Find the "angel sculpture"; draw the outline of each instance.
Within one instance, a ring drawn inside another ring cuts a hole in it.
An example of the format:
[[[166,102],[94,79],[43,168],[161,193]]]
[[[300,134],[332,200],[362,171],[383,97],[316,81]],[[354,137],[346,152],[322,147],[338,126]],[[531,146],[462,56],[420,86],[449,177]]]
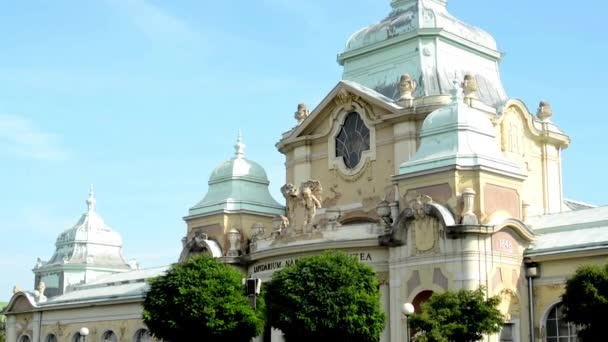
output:
[[[289,225],[293,226],[295,222],[295,210],[298,205],[302,204],[304,208],[304,217],[303,228],[306,228],[311,225],[316,214],[316,210],[321,207],[321,197],[322,187],[320,182],[315,180],[309,180],[301,184],[299,188],[296,188],[293,184],[289,183],[283,186],[281,190],[286,200],[287,207],[286,210],[287,217],[289,221]]]

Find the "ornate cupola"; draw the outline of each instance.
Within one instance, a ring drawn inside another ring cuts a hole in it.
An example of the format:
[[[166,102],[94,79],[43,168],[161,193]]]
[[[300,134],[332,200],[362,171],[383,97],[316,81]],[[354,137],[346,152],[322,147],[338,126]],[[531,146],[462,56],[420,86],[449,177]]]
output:
[[[61,233],[56,240],[56,249],[49,261],[43,261],[39,258],[34,268],[36,286],[42,281],[46,287],[46,297],[52,297],[64,293],[69,286],[89,282],[101,276],[131,270],[132,266],[126,262],[122,254],[122,239],[120,235],[106,224],[96,210],[96,200],[94,195],[93,186],[91,186],[87,202],[87,210],[73,227]]]
[[[467,73],[473,74],[479,83],[479,100],[489,106],[498,107],[506,101],[507,97],[500,78],[498,64],[503,55],[497,51],[496,42],[490,34],[476,27],[466,24],[449,13],[446,0],[392,0],[390,13],[381,21],[356,31],[348,40],[345,50],[338,57],[338,62],[344,66],[343,79],[356,82],[395,100],[399,99],[399,81],[403,74],[410,74],[417,85],[414,97],[430,96],[447,94],[451,88],[451,81],[455,76],[455,72],[460,77]]]
[[[245,153],[245,144],[239,131],[234,157],[219,164],[212,172],[208,182],[208,191],[202,200],[190,208],[188,216],[184,217],[188,227],[188,234],[184,241],[184,249],[191,245],[195,238],[202,240],[212,240],[219,243],[223,255],[237,256],[244,252],[247,240],[251,238],[252,227],[266,227],[265,231],[270,233],[273,216],[284,215],[286,209],[272,197],[269,191],[269,181],[264,168],[257,163],[246,158]],[[242,246],[234,246],[237,240]],[[183,253],[190,255],[188,250]],[[237,233],[241,235],[236,240]]]

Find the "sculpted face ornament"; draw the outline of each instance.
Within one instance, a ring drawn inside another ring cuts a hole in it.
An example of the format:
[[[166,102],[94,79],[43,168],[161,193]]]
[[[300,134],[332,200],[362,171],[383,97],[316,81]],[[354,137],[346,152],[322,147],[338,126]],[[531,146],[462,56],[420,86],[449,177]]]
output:
[[[297,121],[298,125],[302,123],[310,113],[310,112],[306,104],[302,103],[301,103],[297,105],[297,110],[294,114],[294,116]]]

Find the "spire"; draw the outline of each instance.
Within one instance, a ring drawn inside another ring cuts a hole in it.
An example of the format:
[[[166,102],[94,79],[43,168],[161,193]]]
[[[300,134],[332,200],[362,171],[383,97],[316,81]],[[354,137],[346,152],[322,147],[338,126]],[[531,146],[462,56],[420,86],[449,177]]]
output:
[[[94,188],[92,183],[90,186],[89,196],[86,202],[88,207],[88,212],[94,212],[95,210],[96,200],[94,194]]]
[[[238,137],[237,138],[237,142],[235,146],[235,154],[236,158],[241,159],[245,157],[245,146],[246,146],[243,142],[241,130],[239,129]]]

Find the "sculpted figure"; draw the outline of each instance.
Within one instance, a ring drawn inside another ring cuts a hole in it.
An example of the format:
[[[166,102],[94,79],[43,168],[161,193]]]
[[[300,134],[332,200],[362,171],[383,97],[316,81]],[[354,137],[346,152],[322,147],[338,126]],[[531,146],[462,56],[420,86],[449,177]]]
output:
[[[208,248],[205,242],[207,238],[206,234],[200,232],[196,232],[193,238],[184,245],[182,252],[179,258],[179,262],[183,262],[187,260],[192,256],[199,254],[208,253]]]
[[[298,203],[298,190],[293,184],[289,183],[281,187],[281,191],[286,200],[286,216],[288,220],[288,225],[292,225],[295,221],[295,209]]]
[[[297,121],[298,124],[301,124],[306,118],[309,114],[310,112],[306,104],[302,103],[301,103],[297,105],[297,110],[294,115],[294,116]]]
[[[400,97],[399,99],[400,101],[405,100],[409,100],[413,99],[413,94],[416,88],[416,84],[409,74],[405,74],[400,77],[399,88]]]
[[[537,116],[540,120],[545,121],[549,119],[552,115],[552,110],[550,105],[546,100],[539,102],[539,106],[537,112]]]
[[[300,188],[301,199],[305,209],[305,220],[304,225],[305,227],[311,225],[314,218],[316,214],[316,209],[321,207],[321,196],[322,188],[320,182],[315,180],[311,180],[303,183]]]

